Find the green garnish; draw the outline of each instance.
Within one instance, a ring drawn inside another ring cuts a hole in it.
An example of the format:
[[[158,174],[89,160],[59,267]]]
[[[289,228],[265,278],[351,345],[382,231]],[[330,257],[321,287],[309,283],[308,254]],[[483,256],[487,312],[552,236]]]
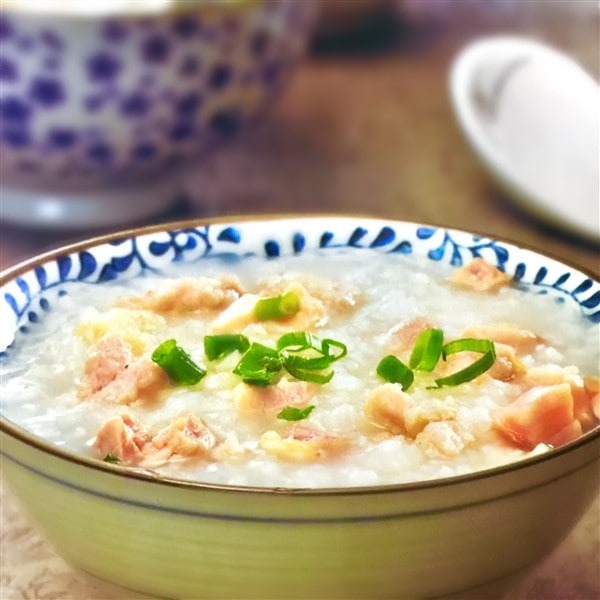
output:
[[[439,387],[448,386],[455,386],[472,380],[485,372],[494,365],[496,357],[494,344],[491,340],[470,338],[464,338],[450,342],[443,346],[442,352],[444,360],[447,356],[458,352],[467,351],[481,353],[483,356],[467,367],[457,372],[446,377],[441,378],[434,380]]]
[[[233,371],[235,374],[240,375],[245,383],[261,386],[267,386],[274,383],[283,365],[283,361],[278,351],[258,343],[252,343],[249,347],[236,367]]]
[[[310,405],[302,409],[296,408],[297,407],[288,406],[283,409],[277,414],[277,418],[288,421],[297,421],[302,420],[308,417],[315,407],[314,405]]]
[[[112,464],[119,464],[121,460],[117,457],[109,453],[104,457],[103,462],[109,463]]]
[[[415,342],[409,361],[410,368],[422,371],[432,371],[438,362],[442,354],[443,344],[443,333],[441,329],[430,328],[420,333]]]
[[[204,341],[204,350],[206,355],[209,360],[214,360],[223,358],[235,351],[243,353],[247,351],[250,346],[250,343],[247,337],[241,334],[224,334],[220,335],[205,336]]]
[[[296,291],[290,290],[284,294],[271,297],[261,298],[256,302],[254,310],[255,316],[259,321],[270,320],[294,316],[300,309],[300,298]]]
[[[407,390],[412,384],[414,380],[414,374],[412,370],[396,357],[392,355],[388,355],[381,360],[377,367],[377,374],[386,381],[392,383],[400,383],[403,390]]]
[[[301,357],[289,356],[284,359],[284,367],[291,375],[297,379],[304,381],[321,384],[328,383],[332,378],[334,374],[333,370],[328,371],[318,370],[304,366],[305,362]]]
[[[297,352],[311,348],[315,349],[321,347],[318,339],[309,333],[303,332],[291,332],[281,336],[277,342],[277,348],[279,351],[286,349],[290,351]]]
[[[333,363],[347,354],[347,348],[343,343],[336,340],[328,339],[321,340],[305,332],[292,332],[282,336],[277,343],[277,348],[280,352],[283,359],[283,364],[285,368],[291,375],[300,380],[322,384],[329,382],[333,376],[333,371],[322,372]]]
[[[333,376],[334,371],[325,371],[331,364],[347,354],[347,348],[343,343],[330,339],[321,340],[305,332],[292,332],[279,337],[276,349],[252,342],[233,372],[241,376],[245,383],[262,386],[266,386],[275,383],[281,370],[285,369],[294,377],[300,380],[322,384],[329,382]]]
[[[301,352],[307,350],[313,350],[317,353],[326,358],[331,362],[338,360],[347,355],[347,347],[341,342],[328,338],[321,340],[308,333],[302,332],[291,332],[280,337],[277,343],[277,349],[281,351],[285,350],[288,352]],[[336,348],[339,352],[331,351]]]
[[[328,338],[326,338],[322,341],[321,350],[324,354],[332,359],[332,361],[336,361],[346,356],[347,354],[347,347],[342,342]],[[332,352],[332,348],[337,348],[339,351],[339,353]]]
[[[177,344],[175,339],[169,339],[160,344],[154,351],[151,357],[153,361],[161,367],[173,382],[179,385],[195,385],[206,375],[206,371],[195,363],[187,352]]]

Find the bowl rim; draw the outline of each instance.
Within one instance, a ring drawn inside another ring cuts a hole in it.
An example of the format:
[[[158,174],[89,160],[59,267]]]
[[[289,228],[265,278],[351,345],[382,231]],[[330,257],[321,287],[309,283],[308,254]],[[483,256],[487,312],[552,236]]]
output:
[[[96,12],[87,12],[75,9],[59,10],[46,6],[32,8],[13,3],[3,4],[1,13],[25,19],[30,18],[62,22],[68,24],[72,23],[77,24],[83,21],[88,21],[93,24],[116,18],[130,20],[170,19],[183,17],[192,14],[200,14],[204,16],[221,14],[225,16],[236,14],[266,5],[269,0],[235,0],[223,3],[218,0],[203,0],[199,3],[180,2],[176,3],[172,0],[159,8],[147,6],[140,10],[132,9],[137,3],[129,1],[124,6]]]
[[[125,478],[190,490],[194,489],[226,493],[295,496],[350,496],[377,495],[413,491],[433,490],[501,476],[557,459],[600,440],[600,423],[577,439],[546,452],[494,467],[454,476],[392,484],[332,487],[304,487],[250,486],[189,480],[162,475],[151,470],[108,463],[61,448],[25,430],[0,413],[0,432],[37,450],[85,469],[92,469]],[[437,223],[406,220],[397,218],[356,213],[324,213],[280,213],[231,215],[212,217],[198,217],[124,229],[94,236],[78,241],[59,246],[26,259],[0,272],[0,287],[4,286],[18,276],[60,256],[108,244],[117,240],[167,231],[188,229],[208,225],[260,223],[294,220],[314,221],[351,220],[443,229],[463,234],[482,236],[555,261],[568,268],[577,271],[598,283],[600,277],[590,271],[530,245],[478,230],[464,229]],[[0,447],[0,460],[4,454]]]

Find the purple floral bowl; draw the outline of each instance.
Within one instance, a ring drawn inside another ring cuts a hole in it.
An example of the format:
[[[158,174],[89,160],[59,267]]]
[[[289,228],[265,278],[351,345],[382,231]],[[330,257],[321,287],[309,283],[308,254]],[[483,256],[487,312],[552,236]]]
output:
[[[315,3],[302,0],[198,0],[186,2],[163,2],[161,11],[156,9],[157,3],[122,2],[119,12],[104,5],[85,8],[70,2],[71,10],[45,7],[28,10],[30,3],[5,2],[0,18],[0,129],[1,175],[4,188],[23,189],[34,185],[43,190],[85,188],[154,180],[234,134],[266,112],[302,57],[311,28]]]

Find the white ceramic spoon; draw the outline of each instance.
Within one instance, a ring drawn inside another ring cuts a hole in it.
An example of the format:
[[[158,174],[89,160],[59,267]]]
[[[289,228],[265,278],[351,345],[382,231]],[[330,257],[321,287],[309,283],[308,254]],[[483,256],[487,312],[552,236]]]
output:
[[[535,41],[512,37],[492,37],[473,42],[460,53],[452,65],[450,76],[450,93],[458,119],[470,144],[498,182],[525,208],[540,218],[574,234],[596,242],[600,241],[600,89],[597,82],[580,66],[562,53]]]

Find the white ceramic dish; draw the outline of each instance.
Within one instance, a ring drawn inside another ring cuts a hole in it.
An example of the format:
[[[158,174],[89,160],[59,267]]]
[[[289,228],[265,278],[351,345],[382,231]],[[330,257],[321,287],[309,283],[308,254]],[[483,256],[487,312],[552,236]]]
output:
[[[471,147],[496,180],[525,210],[563,230],[596,242],[600,241],[600,146],[598,134],[600,130],[600,89],[597,82],[580,66],[566,55],[537,41],[513,37],[500,36],[481,39],[470,44],[455,58],[450,75],[450,92],[457,118]]]

